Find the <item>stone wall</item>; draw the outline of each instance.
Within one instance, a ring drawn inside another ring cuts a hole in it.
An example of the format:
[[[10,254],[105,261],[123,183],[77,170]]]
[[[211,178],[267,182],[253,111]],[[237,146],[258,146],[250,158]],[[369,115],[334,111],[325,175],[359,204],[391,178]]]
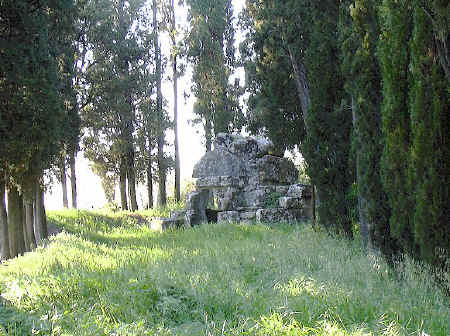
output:
[[[233,221],[231,222],[248,221],[266,222],[289,221],[287,222],[306,220],[311,218],[311,187],[307,185],[297,184],[298,172],[294,165],[290,160],[275,154],[273,145],[269,140],[259,137],[246,137],[221,133],[215,139],[213,151],[206,153],[194,168],[193,176],[196,180],[196,190],[188,195],[186,204],[185,225],[189,227],[210,220],[216,213],[218,222]]]

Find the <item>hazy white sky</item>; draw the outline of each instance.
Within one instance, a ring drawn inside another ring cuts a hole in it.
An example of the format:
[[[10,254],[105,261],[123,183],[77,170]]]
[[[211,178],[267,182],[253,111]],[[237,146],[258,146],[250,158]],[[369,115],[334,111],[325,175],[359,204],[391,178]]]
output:
[[[191,178],[194,165],[204,154],[205,150],[202,144],[202,130],[198,127],[194,127],[189,121],[193,118],[192,109],[194,100],[192,97],[186,100],[183,96],[183,92],[190,87],[190,75],[188,74],[179,81],[178,98],[180,153],[181,177],[182,182]],[[77,160],[77,175],[78,205],[80,209],[98,208],[104,206],[106,201],[101,185],[100,179],[90,170],[88,160],[84,158],[83,153],[79,153]],[[46,205],[49,210],[59,209],[62,208],[62,193],[60,184],[54,184],[49,192],[46,193]],[[166,82],[163,86],[163,94],[168,103],[168,111],[173,115],[173,94],[171,82]],[[137,192],[138,203],[141,208],[146,199],[146,192],[144,187],[140,187]],[[232,0],[235,11],[235,17],[237,22],[237,16],[245,4],[245,0]],[[167,185],[168,193],[172,194],[173,176],[170,174]],[[70,183],[68,178],[68,190],[69,204],[71,204]],[[167,134],[168,141],[173,143],[173,132]],[[162,41],[162,45],[169,45],[163,41]]]

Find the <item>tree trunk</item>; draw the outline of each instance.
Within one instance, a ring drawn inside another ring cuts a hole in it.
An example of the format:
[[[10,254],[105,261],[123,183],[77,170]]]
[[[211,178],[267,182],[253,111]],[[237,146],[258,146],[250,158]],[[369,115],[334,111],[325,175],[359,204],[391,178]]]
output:
[[[42,227],[40,217],[41,219],[41,215],[42,209],[41,211],[40,190],[40,186],[39,182],[38,182],[35,187],[34,208],[34,225],[35,235],[37,243],[39,245],[42,240]]]
[[[135,162],[134,141],[133,137],[134,127],[134,109],[131,96],[128,96],[129,113],[126,128],[126,132],[125,136],[127,144],[126,163],[127,161],[127,182],[128,192],[130,204],[130,210],[134,212],[138,210],[137,200],[136,193],[136,185]]]
[[[303,63],[297,61],[291,47],[288,44],[287,48],[290,60],[293,70],[294,79],[296,84],[297,94],[300,102],[304,124],[307,135],[311,135],[311,129],[312,129],[309,118],[309,110],[311,106],[311,101],[305,67]],[[316,225],[316,203],[319,203],[320,198],[320,194],[323,193],[322,189],[323,187],[319,184],[313,184],[313,197],[314,201],[313,212],[313,225]],[[317,146],[316,144],[315,153],[319,152],[318,151]]]
[[[312,224],[314,228],[316,225],[316,195],[315,186],[313,183],[312,188],[312,197],[311,201],[312,205]]]
[[[76,209],[77,207],[77,190],[76,169],[76,153],[73,149],[73,151],[70,151],[69,164],[70,162],[70,172],[71,170],[70,177],[71,186],[72,204],[72,208]]]
[[[127,179],[127,174],[125,158],[122,157],[121,159],[119,177],[121,202],[121,206],[122,210],[128,210],[127,189],[126,183]]]
[[[205,141],[206,148],[206,152],[210,152],[212,149],[212,128],[211,121],[208,119],[206,119],[205,122],[205,129],[204,127],[205,132],[205,136],[206,142]]]
[[[368,203],[365,197],[363,192],[364,184],[362,172],[361,151],[361,146],[355,146],[356,150],[356,174],[358,190],[357,194],[358,202],[358,212],[360,228],[360,237],[362,242],[365,249],[371,249],[371,245],[372,240],[371,233],[372,232],[368,209]],[[352,97],[352,109],[353,127],[355,136],[358,141],[360,136],[359,126],[359,122],[354,99]]]
[[[35,234],[36,240],[39,245],[43,240],[48,238],[48,231],[45,211],[44,198],[44,192],[40,184],[39,180],[37,180],[34,191],[35,192],[34,205],[34,212]]]
[[[162,75],[161,52],[159,45],[159,29],[157,19],[157,1],[153,0],[153,26],[155,31],[154,44],[156,56],[156,65],[157,99],[157,150],[158,180],[159,185],[158,190],[158,198],[157,202],[159,207],[165,206],[167,201],[166,186],[166,165],[164,155],[164,121],[162,107],[162,91],[161,87],[162,83]]]
[[[166,184],[166,169],[165,165],[164,152],[162,144],[159,140],[158,142],[158,159],[157,157],[158,165],[158,170],[159,174],[158,183],[158,197],[157,204],[158,202],[158,207],[162,207],[166,205],[167,201]]]
[[[30,251],[36,247],[36,240],[34,230],[34,201],[36,194],[34,190],[36,184],[35,181],[37,179],[30,175],[22,186],[23,193],[24,209],[24,225],[25,239],[26,249]]]
[[[11,257],[15,257],[24,253],[25,251],[25,246],[23,226],[23,203],[18,190],[15,186],[11,186],[8,190],[8,221],[10,253]]]
[[[181,199],[180,163],[179,150],[178,125],[178,99],[177,95],[178,89],[178,83],[177,62],[176,39],[175,34],[171,34],[173,51],[173,80],[174,102],[174,122],[175,144],[174,142],[175,150],[175,183],[174,198],[178,203]],[[172,16],[172,30],[175,31],[176,29],[176,25],[175,4],[174,0],[171,0]]]
[[[67,184],[67,178],[65,161],[65,157],[64,155],[63,162],[60,167],[60,179],[62,187],[63,205],[64,208],[68,208],[68,203]]]
[[[291,46],[287,46],[289,56],[293,70],[297,91],[298,96],[300,101],[305,126],[307,134],[311,128],[309,125],[309,110],[311,102],[309,91],[309,86],[307,80],[306,74],[306,70],[302,62],[297,62],[293,53]]]
[[[47,239],[48,237],[48,227],[46,214],[45,203],[45,194],[43,190],[41,190],[40,193],[41,203],[40,201],[41,209],[41,216],[40,221],[41,219],[42,233],[44,239]]]
[[[178,126],[178,103],[177,94],[178,90],[177,85],[178,87],[177,62],[177,55],[174,55],[173,65],[174,79],[173,87],[174,95],[174,118],[175,148],[175,192],[174,196],[176,201],[179,202],[181,199],[181,188],[180,165],[179,149]]]
[[[9,259],[10,257],[9,235],[8,230],[8,219],[6,210],[5,197],[5,183],[4,174],[0,172],[0,238],[1,252],[0,259]]]
[[[33,199],[27,198],[25,199],[24,199],[25,221],[24,220],[25,226],[26,248],[29,252],[30,251],[37,247],[36,246],[36,240],[34,232],[34,218]]]
[[[138,210],[137,200],[136,193],[136,180],[135,176],[134,157],[134,153],[132,150],[129,154],[128,159],[127,172],[128,190],[130,202],[130,207],[133,212]]]
[[[148,209],[154,208],[153,207],[154,200],[153,197],[153,176],[152,167],[151,148],[149,143],[149,150],[148,156],[149,156],[148,160],[147,171],[147,183],[148,203]]]

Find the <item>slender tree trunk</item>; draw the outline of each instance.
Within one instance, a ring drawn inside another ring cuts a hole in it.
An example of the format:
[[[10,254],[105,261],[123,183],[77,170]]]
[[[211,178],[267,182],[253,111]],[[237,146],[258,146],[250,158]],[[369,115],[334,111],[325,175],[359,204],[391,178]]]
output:
[[[167,202],[166,181],[166,171],[163,146],[161,141],[158,141],[158,169],[159,175],[158,182],[158,198],[157,202],[159,207],[161,207],[165,206]]]
[[[45,211],[44,196],[44,192],[41,187],[39,179],[37,179],[34,190],[35,194],[34,201],[34,212],[35,234],[36,240],[39,245],[43,240],[48,238],[48,231]]]
[[[67,178],[65,160],[65,155],[63,159],[64,162],[61,164],[60,169],[60,179],[62,187],[63,205],[64,208],[68,208],[68,202],[67,183]]]
[[[25,251],[25,246],[23,226],[23,203],[18,190],[15,186],[11,186],[8,190],[8,221],[10,253],[11,257],[15,257],[24,253]]]
[[[311,131],[312,127],[309,119],[310,115],[309,112],[311,105],[311,99],[309,91],[309,85],[307,80],[306,69],[303,63],[297,61],[294,54],[291,46],[287,44],[287,48],[293,71],[294,78],[296,85],[297,93],[301,106],[303,119],[307,136],[311,135]],[[320,203],[320,194],[324,193],[320,184],[313,184],[313,195],[314,199],[313,216],[313,224],[316,225],[316,204]],[[315,153],[319,152],[316,144]]]
[[[152,169],[151,144],[149,144],[148,154],[149,158],[148,157],[147,174],[147,183],[148,203],[148,209],[154,208],[153,207],[154,200],[153,197],[153,173]]]
[[[212,127],[211,122],[207,117],[205,123],[205,129],[204,127],[205,133],[205,137],[206,141],[205,146],[206,144],[206,152],[210,152],[212,149]]]
[[[364,196],[363,190],[364,186],[362,167],[361,146],[356,146],[356,174],[358,190],[357,194],[358,202],[358,212],[360,228],[360,237],[364,247],[365,248],[370,250],[372,245],[371,228],[372,225],[370,221],[368,209],[368,204],[367,200]],[[359,122],[355,104],[353,97],[352,99],[352,107],[353,127],[355,136],[358,141],[360,136],[359,126]]]
[[[48,234],[48,228],[46,212],[45,205],[45,194],[43,189],[41,189],[40,192],[40,196],[41,202],[40,200],[41,211],[40,216],[41,214],[40,221],[41,221],[42,233],[43,239],[47,239],[49,235]]]
[[[316,224],[316,195],[315,186],[313,183],[312,188],[312,201],[311,199],[312,205],[312,224],[315,228]]]
[[[138,210],[137,200],[136,193],[136,180],[135,176],[134,157],[134,152],[132,149],[128,156],[127,172],[128,190],[130,202],[130,207],[133,212]]]
[[[162,76],[161,51],[159,45],[159,28],[157,20],[157,1],[153,0],[153,4],[152,8],[153,12],[153,25],[155,32],[154,44],[156,56],[156,65],[157,99],[157,150],[158,180],[159,185],[158,190],[158,198],[157,202],[159,207],[165,206],[167,201],[166,184],[166,165],[164,155],[164,122],[162,106],[162,88],[161,90]]]
[[[153,176],[151,167],[148,167],[147,170],[147,185],[148,203],[148,209],[154,208],[153,207],[154,200],[153,197]]]
[[[177,95],[178,89],[178,81],[177,62],[176,39],[175,34],[171,34],[173,50],[173,80],[174,102],[174,122],[175,144],[174,142],[175,150],[175,185],[174,196],[176,201],[179,202],[181,199],[180,162],[179,151],[178,124],[178,99]],[[172,30],[176,31],[175,1],[171,0],[172,16]]]
[[[138,210],[137,200],[136,193],[136,185],[135,162],[134,141],[133,137],[134,127],[134,109],[131,96],[128,96],[129,113],[125,134],[127,145],[127,151],[126,155],[127,167],[126,166],[127,172],[128,192],[130,203],[130,210],[134,212]]]
[[[5,183],[4,174],[0,172],[0,238],[1,252],[0,259],[9,259],[10,257],[9,235],[8,230],[8,219],[6,210],[5,195]]]
[[[77,207],[77,189],[76,168],[76,151],[72,150],[69,155],[71,156],[69,157],[70,171],[71,193],[72,197],[72,208],[76,209]]]
[[[297,92],[300,102],[304,121],[307,133],[311,128],[309,125],[309,110],[311,102],[309,91],[309,86],[307,80],[306,74],[306,70],[302,62],[298,62],[295,57],[293,52],[291,46],[288,45],[287,49],[288,49],[289,56],[293,70],[294,78],[296,84]]]
[[[36,247],[36,240],[34,230],[34,200],[36,194],[34,190],[36,184],[35,182],[36,178],[30,175],[22,186],[23,195],[24,211],[24,227],[25,237],[26,249],[30,251]]]
[[[177,85],[178,85],[177,64],[177,55],[174,55],[173,65],[174,79],[173,87],[174,95],[174,122],[175,144],[175,195],[175,199],[178,203],[181,199],[181,188],[180,167],[179,144],[178,129],[178,103],[177,94],[178,90]]]
[[[36,246],[36,240],[34,232],[34,218],[33,199],[28,198],[24,199],[25,221],[24,219],[25,225],[26,247],[29,251],[33,250]]]
[[[40,219],[39,219],[41,215],[40,203],[41,205],[40,198],[40,185],[38,180],[35,187],[34,208],[34,223],[35,235],[37,243],[39,245],[42,240],[42,227]]]
[[[128,210],[127,190],[126,181],[127,181],[126,176],[126,159],[123,157],[121,157],[120,169],[119,176],[119,184],[121,200],[121,206],[122,210]]]

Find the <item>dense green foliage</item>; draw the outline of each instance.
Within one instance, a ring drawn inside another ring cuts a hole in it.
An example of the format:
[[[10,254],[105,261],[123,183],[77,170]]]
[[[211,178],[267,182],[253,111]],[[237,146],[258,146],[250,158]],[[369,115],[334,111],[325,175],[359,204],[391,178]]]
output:
[[[410,134],[411,128],[408,110],[408,96],[409,76],[408,72],[409,62],[409,54],[407,46],[411,32],[411,21],[410,10],[404,3],[400,4],[393,1],[384,1],[381,14],[383,18],[382,37],[383,43],[379,43],[380,53],[380,59],[383,83],[383,99],[382,103],[383,131],[386,143],[383,155],[383,178],[384,186],[389,196],[389,203],[392,208],[391,227],[393,236],[399,239],[402,245],[412,249],[412,232],[410,224],[410,190],[407,179],[408,171]]]
[[[308,173],[313,184],[317,187],[320,204],[318,210],[320,221],[327,227],[334,228],[352,238],[352,221],[351,214],[352,200],[349,196],[354,179],[354,168],[350,161],[350,143],[352,128],[352,116],[350,108],[350,100],[344,89],[345,78],[342,74],[338,33],[338,26],[342,16],[341,11],[343,7],[348,6],[348,2],[323,1],[310,6],[312,19],[310,37],[310,43],[306,51],[306,57],[305,65],[307,69],[311,95],[311,104],[308,123],[311,125],[307,133],[307,140],[301,145],[308,167]]]
[[[413,85],[410,91],[410,100],[409,105],[411,116],[412,131],[411,136],[411,166],[409,172],[410,183],[414,190],[414,196],[415,210],[412,216],[414,239],[420,250],[420,255],[423,259],[436,263],[446,262],[446,258],[450,258],[450,228],[448,222],[450,215],[450,205],[448,201],[450,180],[450,109],[449,105],[450,99],[449,84],[434,52],[436,42],[433,37],[433,31],[430,20],[426,13],[432,8],[423,7],[417,0],[414,9],[414,27],[411,44],[411,66],[413,81]]]
[[[449,328],[450,310],[443,294],[433,283],[426,270],[409,261],[397,265],[394,273],[382,260],[366,256],[356,243],[332,237],[324,232],[315,232],[308,226],[264,225],[206,225],[184,231],[156,233],[139,224],[138,219],[122,215],[118,218],[94,213],[73,211],[50,213],[50,222],[57,224],[69,232],[51,238],[47,246],[0,266],[0,288],[2,295],[0,306],[0,334],[32,335],[32,330],[44,334],[96,335],[103,334],[130,335],[295,335],[399,335],[424,333],[435,336],[446,336]]]
[[[386,141],[382,165],[384,183],[392,209],[390,224],[393,236],[399,240],[403,249],[413,255],[445,267],[450,254],[450,228],[448,224],[449,208],[448,202],[449,186],[448,182],[450,169],[449,152],[449,83],[440,64],[439,57],[435,49],[438,42],[435,38],[431,18],[426,14],[433,9],[419,1],[401,4],[391,1],[384,1],[380,9],[380,19],[382,23],[382,33],[379,45],[382,68],[383,98],[382,112],[383,120],[383,131]]]
[[[40,196],[43,172],[52,167],[64,144],[70,143],[71,135],[79,130],[71,117],[71,103],[73,103],[73,88],[70,79],[73,69],[73,44],[69,37],[74,31],[74,18],[76,11],[74,0],[33,2],[21,0],[17,1],[3,1],[0,5],[0,55],[1,59],[0,66],[0,188],[5,188],[12,193],[8,207],[15,215],[8,219],[3,204],[1,208],[1,223],[10,227],[10,234],[23,225],[21,218],[26,218],[26,235],[9,235],[10,255],[15,256],[36,245],[36,239],[33,228],[35,218],[42,218],[37,213],[33,213],[33,206],[36,210],[40,205],[34,204]],[[39,219],[36,226],[39,240],[43,231],[42,223]],[[5,250],[1,257],[8,257],[9,253]]]
[[[138,22],[140,9],[143,5],[143,1],[136,1],[128,2],[120,1],[115,4],[111,3],[107,6],[95,7],[96,16],[91,18],[90,24],[95,24],[96,30],[88,32],[87,41],[93,54],[86,75],[88,79],[90,102],[83,111],[84,120],[88,133],[85,139],[87,157],[95,163],[98,167],[97,171],[114,173],[121,178],[121,196],[122,208],[136,210],[137,206],[135,187],[136,183],[135,160],[135,143],[134,134],[136,114],[136,100],[149,92],[140,86],[148,84],[139,80],[142,60],[148,57],[146,50],[148,43],[139,29],[133,30],[132,27]],[[125,182],[128,186],[129,203],[125,187]],[[110,175],[101,174],[104,180]]]
[[[282,148],[298,145],[305,159],[311,182],[317,187],[319,204],[319,222],[329,228],[351,236],[352,222],[358,221],[362,238],[367,246],[388,256],[404,253],[447,267],[450,249],[449,203],[449,127],[448,28],[448,6],[439,1],[351,1],[331,2],[247,0],[247,9],[241,21],[247,37],[241,49],[244,56],[249,94],[249,130],[267,134]]]
[[[196,99],[193,112],[197,117],[195,121],[204,127],[206,151],[210,151],[214,135],[221,132],[228,132],[241,129],[242,125],[241,111],[238,103],[239,83],[229,84],[230,78],[235,69],[235,56],[233,14],[233,8],[230,0],[211,1],[207,0],[187,0],[186,2],[189,7],[188,19],[190,24],[190,29],[186,38],[187,54],[193,68],[193,84],[191,89]]]
[[[253,46],[253,52],[246,53],[247,84],[250,94],[250,130],[267,133],[282,150],[298,144],[307,163],[308,171],[312,183],[317,186],[320,201],[319,216],[322,223],[331,229],[335,229],[351,237],[352,233],[351,210],[353,200],[349,196],[354,179],[353,168],[350,162],[350,138],[352,126],[352,117],[349,111],[349,99],[344,90],[344,77],[340,68],[341,64],[338,33],[338,25],[341,18],[340,11],[348,3],[338,4],[332,1],[317,3],[300,1],[247,1],[247,13],[243,17],[243,26],[247,31],[247,40],[243,46]],[[306,69],[307,84],[310,94],[301,91],[301,71],[303,64]]]
[[[247,6],[240,18],[240,26],[246,32],[246,37],[240,46],[240,52],[246,72],[246,90],[249,94],[247,117],[249,130],[255,133],[262,133],[270,138],[281,153],[288,148],[292,148],[305,138],[305,127],[298,99],[296,84],[292,76],[292,61],[289,54],[289,50],[295,51],[297,59],[302,59],[307,41],[295,37],[302,36],[306,37],[306,27],[305,22],[299,22],[296,18],[305,16],[303,10],[302,3],[297,1],[266,1],[262,3],[258,1],[247,1]],[[287,30],[287,20],[290,24]]]
[[[385,190],[382,185],[381,176],[381,157],[384,146],[384,139],[382,135],[381,114],[381,106],[382,98],[380,65],[376,53],[380,31],[380,27],[377,17],[377,7],[381,2],[361,0],[355,2],[344,15],[351,16],[352,25],[348,24],[341,26],[341,47],[343,51],[343,71],[346,78],[346,88],[352,100],[353,128],[353,145],[356,156],[356,161],[359,221],[361,234],[366,242],[390,256],[396,249],[395,242],[391,236],[389,223],[390,215],[390,208]]]

